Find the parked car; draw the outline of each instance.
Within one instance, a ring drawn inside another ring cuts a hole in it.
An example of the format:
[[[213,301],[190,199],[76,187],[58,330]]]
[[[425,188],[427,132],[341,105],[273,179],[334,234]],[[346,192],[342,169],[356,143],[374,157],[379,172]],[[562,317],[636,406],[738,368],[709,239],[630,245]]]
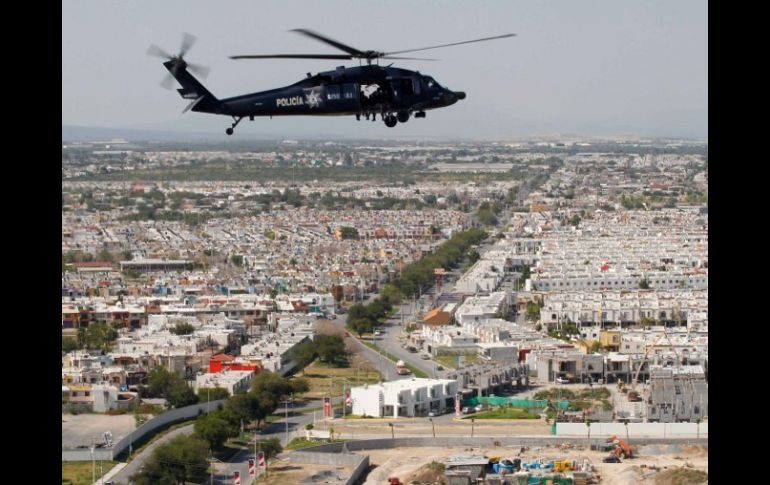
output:
[[[423,354],[419,357],[424,360],[429,360],[431,358],[430,355],[426,354]]]
[[[561,384],[568,384],[570,381],[567,379],[562,377],[558,377],[554,380],[558,383]]]
[[[375,336],[377,336],[381,335],[381,331],[379,330],[375,330],[374,333]]]
[[[461,411],[463,415],[464,414],[469,414],[475,411],[471,408],[467,406],[465,406],[467,407],[463,407]]]
[[[441,365],[439,365],[435,368],[439,371],[443,371],[444,369],[445,368]]]
[[[428,416],[431,417],[435,417],[437,415],[436,412],[432,411],[428,413]]]

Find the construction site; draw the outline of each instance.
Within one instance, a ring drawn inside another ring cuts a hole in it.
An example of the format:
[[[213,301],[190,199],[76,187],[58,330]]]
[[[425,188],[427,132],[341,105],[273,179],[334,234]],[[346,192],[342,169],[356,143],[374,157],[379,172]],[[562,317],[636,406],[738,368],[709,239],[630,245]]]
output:
[[[277,467],[273,471],[270,483],[357,483],[367,485],[463,485],[478,484],[501,485],[537,485],[586,484],[621,485],[643,484],[654,485],[699,484],[708,482],[708,451],[705,445],[669,444],[630,445],[616,436],[589,446],[567,444],[548,446],[532,446],[510,447],[505,446],[471,447],[453,446],[407,447],[336,453],[316,453],[322,455],[345,457],[348,462],[354,457],[367,458],[367,469],[358,477],[350,476],[350,466],[312,465]],[[304,451],[304,455],[315,454]]]

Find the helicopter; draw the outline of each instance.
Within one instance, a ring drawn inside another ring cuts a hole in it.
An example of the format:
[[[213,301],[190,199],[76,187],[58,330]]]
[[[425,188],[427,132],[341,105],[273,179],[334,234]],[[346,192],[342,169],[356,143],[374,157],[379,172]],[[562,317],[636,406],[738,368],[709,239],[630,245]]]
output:
[[[294,29],[292,31],[335,47],[346,54],[299,54],[243,55],[230,56],[231,59],[308,59],[359,60],[359,66],[347,67],[343,66],[314,75],[307,73],[306,78],[288,86],[219,100],[193,76],[191,71],[205,78],[210,69],[186,61],[184,57],[196,40],[196,36],[184,33],[179,54],[172,56],[153,43],[146,53],[166,59],[163,64],[169,73],[161,85],[170,89],[175,79],[182,87],[177,90],[182,97],[191,101],[182,113],[189,111],[230,116],[234,123],[225,131],[227,135],[232,135],[236,126],[247,116],[252,122],[256,116],[290,116],[294,115],[329,116],[354,115],[359,122],[362,116],[375,122],[378,113],[386,126],[391,128],[400,123],[405,123],[411,118],[425,118],[427,110],[446,107],[466,98],[465,92],[451,90],[442,86],[432,77],[419,72],[395,67],[379,65],[379,59],[433,61],[438,60],[395,56],[401,54],[457,45],[513,37],[515,33],[427,47],[390,52],[356,49],[308,29]]]

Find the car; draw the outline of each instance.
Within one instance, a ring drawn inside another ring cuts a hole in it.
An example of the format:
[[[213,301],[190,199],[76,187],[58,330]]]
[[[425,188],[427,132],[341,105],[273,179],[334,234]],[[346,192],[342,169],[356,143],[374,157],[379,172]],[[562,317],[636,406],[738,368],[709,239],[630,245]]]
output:
[[[441,371],[445,370],[443,369],[445,368],[441,365],[438,365],[436,368],[436,370]]]
[[[375,336],[377,336],[381,335],[381,331],[379,330],[375,330],[374,333]]]
[[[429,360],[431,358],[430,355],[426,354],[423,354],[419,357],[424,360]]]
[[[465,407],[463,407],[461,411],[463,415],[464,414],[469,414],[473,412],[472,408],[471,408],[467,406]]]
[[[570,382],[569,379],[567,379],[562,377],[558,377],[554,380],[558,383],[561,384],[567,384]]]
[[[436,416],[436,412],[432,411],[428,413],[428,417],[434,417]]]

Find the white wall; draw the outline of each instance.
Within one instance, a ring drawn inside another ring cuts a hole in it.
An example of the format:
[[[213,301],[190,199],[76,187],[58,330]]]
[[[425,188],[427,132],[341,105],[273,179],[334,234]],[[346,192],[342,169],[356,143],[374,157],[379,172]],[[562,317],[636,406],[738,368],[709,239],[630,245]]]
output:
[[[708,421],[699,424],[693,423],[628,423],[628,436],[626,432],[626,426],[622,423],[592,423],[590,427],[590,437],[602,437],[615,435],[622,439],[638,437],[649,437],[664,438],[668,437],[687,438],[708,437]],[[588,437],[588,426],[583,423],[556,423],[556,436],[565,436]]]
[[[367,388],[361,387],[356,387],[351,389],[351,394],[350,396],[353,401],[352,414],[357,415],[365,415],[375,417],[381,417],[380,396],[379,387],[371,387]]]

